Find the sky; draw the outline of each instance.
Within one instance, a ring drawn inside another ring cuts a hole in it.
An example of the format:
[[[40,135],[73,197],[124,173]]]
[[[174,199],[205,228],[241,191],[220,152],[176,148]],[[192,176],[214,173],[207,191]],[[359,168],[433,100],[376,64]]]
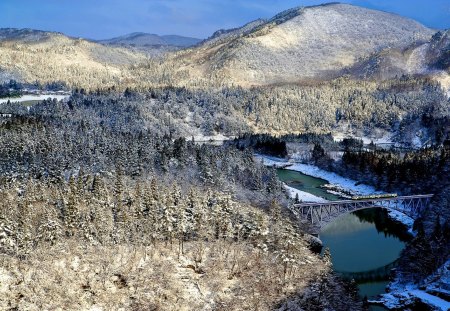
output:
[[[257,18],[269,18],[286,9],[298,6],[321,4],[328,1],[304,0],[172,0],[0,0],[0,28],[29,28],[62,32],[70,36],[94,39],[105,39],[133,32],[141,32],[154,33],[162,35],[175,34],[200,38],[207,38],[216,30],[238,27]],[[431,28],[442,29],[450,29],[450,0],[345,0],[340,2],[353,4],[369,8],[386,11],[412,18]]]

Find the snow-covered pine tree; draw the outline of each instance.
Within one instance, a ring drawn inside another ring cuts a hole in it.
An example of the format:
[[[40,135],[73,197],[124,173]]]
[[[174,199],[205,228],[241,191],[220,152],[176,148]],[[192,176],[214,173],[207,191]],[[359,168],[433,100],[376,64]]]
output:
[[[74,236],[79,228],[79,220],[80,214],[78,208],[78,199],[77,195],[78,193],[75,179],[72,175],[69,179],[68,190],[64,213],[64,222],[66,229],[66,236]]]
[[[112,236],[114,225],[112,210],[110,204],[107,190],[104,182],[102,177],[97,173],[94,177],[92,187],[92,198],[91,202],[89,206],[91,218],[91,228],[92,235],[94,235],[97,241],[98,241],[102,244],[106,244],[110,242]]]

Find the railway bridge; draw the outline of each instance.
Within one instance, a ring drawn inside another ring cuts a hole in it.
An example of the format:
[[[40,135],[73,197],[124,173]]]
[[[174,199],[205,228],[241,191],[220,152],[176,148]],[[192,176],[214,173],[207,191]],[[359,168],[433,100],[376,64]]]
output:
[[[429,206],[429,202],[433,195],[434,194],[427,194],[425,195],[416,195],[376,198],[351,200],[333,201],[318,203],[302,203],[293,205],[294,210],[302,220],[309,222],[314,227],[318,230],[341,215],[355,211],[370,208],[379,207],[398,211],[414,219],[425,209]]]

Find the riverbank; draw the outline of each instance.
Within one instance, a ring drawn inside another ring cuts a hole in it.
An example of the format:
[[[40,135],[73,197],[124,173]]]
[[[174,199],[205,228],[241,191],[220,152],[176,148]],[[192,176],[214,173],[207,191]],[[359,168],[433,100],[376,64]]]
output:
[[[421,286],[411,283],[402,283],[398,278],[388,286],[389,292],[382,295],[381,299],[378,301],[390,309],[398,309],[407,306],[416,304],[418,301],[427,305],[435,310],[440,310],[445,311],[450,310],[450,303],[448,300],[450,297],[450,260],[448,260],[437,272],[428,278],[426,285]]]
[[[350,280],[354,278],[361,298],[379,299],[379,295],[385,292],[384,290],[389,283],[390,272],[404,247],[404,241],[397,235],[399,226],[403,228],[403,235],[407,229],[396,222],[391,221],[385,210],[377,209],[370,209],[359,212],[346,214],[338,218],[318,232],[319,236],[319,250],[328,247],[332,256],[333,269],[344,278]],[[330,185],[326,179],[311,176],[298,171],[293,163],[277,158],[259,158],[267,165],[274,165],[278,167],[277,172],[279,178],[286,184],[286,188],[294,188],[293,193],[289,191],[291,196],[297,195],[299,200],[319,202],[341,200],[343,195],[348,198],[353,194],[361,193],[353,190],[349,190],[337,184]],[[379,307],[371,307],[370,310],[386,310]]]

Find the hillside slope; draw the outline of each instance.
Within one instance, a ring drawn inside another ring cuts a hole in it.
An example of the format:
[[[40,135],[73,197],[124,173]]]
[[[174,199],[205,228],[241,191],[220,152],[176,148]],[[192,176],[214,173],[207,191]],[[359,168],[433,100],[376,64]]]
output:
[[[342,70],[352,66],[361,59],[388,48],[404,48],[416,42],[427,42],[435,32],[414,21],[397,15],[344,4],[328,4],[318,6],[296,8],[286,11],[242,34],[221,40],[214,44],[206,44],[180,56],[184,63],[197,74],[212,75],[221,80],[246,85],[255,85],[334,77],[342,74]]]
[[[57,81],[63,81],[73,86],[88,86],[92,88],[99,86],[109,86],[134,80],[128,69],[129,65],[144,62],[148,59],[143,53],[134,52],[124,48],[108,47],[81,39],[70,38],[60,33],[48,32],[26,29],[0,29],[0,81],[15,79],[26,82],[38,81],[42,83]]]

